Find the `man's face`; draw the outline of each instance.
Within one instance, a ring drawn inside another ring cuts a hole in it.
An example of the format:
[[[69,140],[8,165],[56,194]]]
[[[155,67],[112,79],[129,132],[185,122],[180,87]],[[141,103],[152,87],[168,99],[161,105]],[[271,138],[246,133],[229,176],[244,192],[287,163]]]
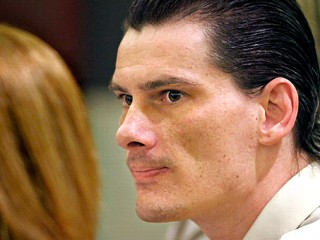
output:
[[[146,221],[172,221],[186,219],[200,220],[210,216],[218,218],[235,210],[240,202],[245,200],[252,190],[255,183],[255,157],[256,145],[257,111],[258,105],[255,99],[246,96],[236,88],[230,75],[223,72],[209,63],[208,55],[209,47],[199,25],[181,21],[176,23],[154,26],[146,25],[141,32],[130,29],[125,35],[118,52],[116,67],[112,82],[112,88],[122,101],[123,111],[116,137],[118,142],[127,152],[127,163],[134,179],[137,192],[137,214]]]

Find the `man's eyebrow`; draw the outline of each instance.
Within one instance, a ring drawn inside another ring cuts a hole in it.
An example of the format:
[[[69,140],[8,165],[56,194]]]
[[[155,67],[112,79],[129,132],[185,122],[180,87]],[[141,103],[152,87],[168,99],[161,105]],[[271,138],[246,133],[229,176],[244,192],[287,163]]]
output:
[[[123,92],[127,92],[129,91],[125,88],[113,82],[112,83],[112,79],[108,87],[110,91],[116,92],[115,91]]]
[[[191,85],[195,86],[200,84],[196,82],[188,79],[182,78],[171,77],[161,80],[162,79],[151,81],[149,81],[145,83],[137,85],[140,90],[148,91],[146,90],[153,90],[162,87],[173,85]],[[109,83],[109,88],[111,91],[128,92],[128,91],[126,88],[119,85],[118,84],[111,81],[110,85]]]
[[[192,81],[188,79],[172,77],[161,80],[157,80],[151,81],[138,85],[139,89],[144,90],[151,90],[162,87],[166,86],[175,85],[199,85],[199,83]]]

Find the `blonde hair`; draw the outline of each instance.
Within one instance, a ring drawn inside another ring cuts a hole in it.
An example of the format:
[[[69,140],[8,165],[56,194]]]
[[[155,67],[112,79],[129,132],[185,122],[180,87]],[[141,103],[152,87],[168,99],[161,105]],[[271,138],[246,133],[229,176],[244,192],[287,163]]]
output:
[[[0,225],[1,232],[0,239],[30,239],[34,240],[61,239],[65,240],[78,239],[94,239],[97,223],[99,191],[99,179],[97,169],[96,153],[82,96],[71,73],[59,55],[45,43],[29,33],[7,25],[0,24],[0,193]]]

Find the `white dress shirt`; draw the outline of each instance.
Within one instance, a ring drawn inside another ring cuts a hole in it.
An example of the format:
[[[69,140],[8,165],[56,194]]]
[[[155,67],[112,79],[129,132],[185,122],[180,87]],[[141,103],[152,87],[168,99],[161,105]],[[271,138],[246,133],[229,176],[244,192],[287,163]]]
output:
[[[299,172],[283,186],[269,202],[262,211],[254,223],[245,236],[243,240],[320,240],[320,167],[319,163],[313,162]],[[197,225],[190,221],[175,222],[168,230],[166,240],[208,240],[208,238],[202,233]]]

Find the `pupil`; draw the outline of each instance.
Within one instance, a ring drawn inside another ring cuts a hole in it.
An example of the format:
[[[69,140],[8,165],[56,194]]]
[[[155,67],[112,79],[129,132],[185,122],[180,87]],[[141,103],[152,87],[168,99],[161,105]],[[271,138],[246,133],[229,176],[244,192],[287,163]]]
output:
[[[127,105],[131,105],[132,101],[132,96],[126,95],[125,97],[125,101]]]
[[[174,102],[179,100],[181,97],[181,93],[176,91],[171,91],[170,93],[169,91],[169,96],[168,96],[170,101]]]

